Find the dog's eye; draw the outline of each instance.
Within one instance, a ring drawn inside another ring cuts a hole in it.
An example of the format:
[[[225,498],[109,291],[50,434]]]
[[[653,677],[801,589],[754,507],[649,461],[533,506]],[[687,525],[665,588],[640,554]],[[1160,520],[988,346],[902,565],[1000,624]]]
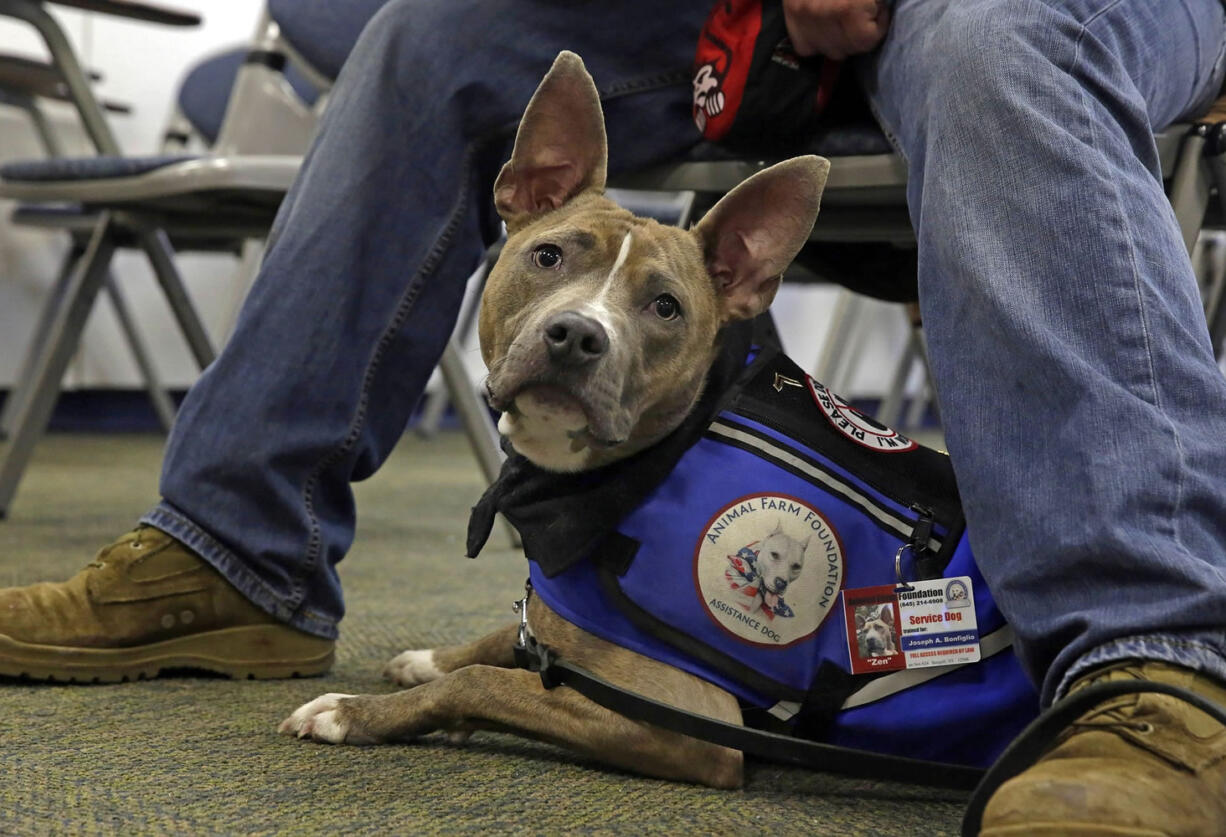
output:
[[[653,308],[655,312],[661,319],[668,320],[673,320],[679,316],[681,312],[681,308],[679,302],[672,296],[668,294],[662,294],[653,301]]]
[[[533,249],[531,256],[532,262],[536,267],[544,269],[556,269],[562,264],[563,256],[561,249],[557,246],[552,244],[542,244]]]

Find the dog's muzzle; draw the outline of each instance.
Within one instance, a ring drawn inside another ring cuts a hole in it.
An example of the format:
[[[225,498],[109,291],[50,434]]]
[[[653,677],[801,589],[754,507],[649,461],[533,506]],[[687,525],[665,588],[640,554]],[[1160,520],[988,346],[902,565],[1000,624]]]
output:
[[[587,425],[574,428],[573,442],[603,448],[616,446],[627,439],[636,418],[625,406],[624,378],[615,364],[608,335],[601,323],[572,311],[565,311],[549,317],[533,337],[524,335],[514,341],[504,359],[491,366],[492,371],[486,382],[487,399],[493,409],[516,416],[522,407],[516,403],[522,394],[532,392],[534,405],[549,407],[561,413],[582,411]]]

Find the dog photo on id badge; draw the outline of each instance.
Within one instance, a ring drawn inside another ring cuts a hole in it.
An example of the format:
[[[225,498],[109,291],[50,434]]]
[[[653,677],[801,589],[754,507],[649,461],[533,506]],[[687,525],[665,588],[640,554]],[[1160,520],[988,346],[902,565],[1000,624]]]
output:
[[[843,603],[847,628],[848,648],[852,674],[898,670],[906,667],[905,657],[900,653],[899,628],[901,621],[897,594],[893,584],[843,590]]]
[[[857,651],[861,659],[888,657],[898,654],[896,622],[894,616],[894,606],[888,603],[879,605],[865,605],[854,608],[854,616],[856,628]]]

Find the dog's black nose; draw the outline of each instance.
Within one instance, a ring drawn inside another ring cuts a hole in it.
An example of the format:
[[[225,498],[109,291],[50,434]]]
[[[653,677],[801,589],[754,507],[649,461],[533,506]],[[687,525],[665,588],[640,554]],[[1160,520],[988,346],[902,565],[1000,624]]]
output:
[[[608,336],[600,322],[573,311],[565,311],[553,316],[544,324],[543,337],[550,357],[554,362],[567,365],[580,365],[592,362],[606,353],[609,346]]]

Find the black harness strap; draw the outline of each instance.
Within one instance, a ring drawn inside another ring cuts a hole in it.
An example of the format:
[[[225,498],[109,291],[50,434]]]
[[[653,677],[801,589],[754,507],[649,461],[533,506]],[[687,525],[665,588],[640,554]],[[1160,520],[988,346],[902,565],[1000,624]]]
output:
[[[562,685],[569,686],[596,703],[628,718],[759,757],[765,760],[793,764],[860,778],[897,781],[964,790],[975,787],[985,772],[977,768],[887,755],[837,746],[749,728],[689,712],[621,688],[583,668],[560,659],[551,649],[539,643],[530,635],[522,633],[515,647],[515,659],[520,667],[539,672],[544,686],[549,689]]]
[[[1156,693],[1177,697],[1226,725],[1226,710],[1212,702],[1188,690],[1168,684],[1149,681],[1115,681],[1088,686],[1055,704],[1031,723],[1009,746],[987,772],[971,797],[962,824],[962,837],[974,837],[979,834],[983,814],[989,799],[1002,784],[1032,766],[1058,737],[1073,721],[1096,706],[1113,698],[1129,694]]]

